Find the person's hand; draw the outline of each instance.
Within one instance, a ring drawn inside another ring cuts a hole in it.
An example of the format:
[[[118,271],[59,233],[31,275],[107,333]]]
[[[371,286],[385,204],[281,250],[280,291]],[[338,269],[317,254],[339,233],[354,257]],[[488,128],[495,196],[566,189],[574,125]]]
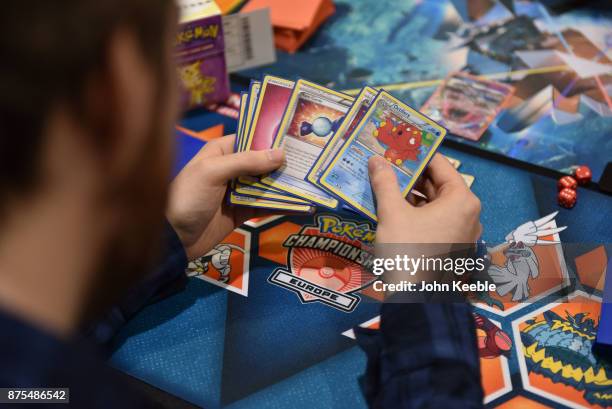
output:
[[[261,175],[277,168],[284,162],[284,154],[281,149],[262,151],[253,151],[233,153],[235,136],[231,135],[210,141],[200,151],[184,168],[171,184],[167,217],[181,240],[190,260],[207,253],[234,229],[248,219],[270,213],[251,208],[228,206],[224,199],[228,184],[231,179],[244,175]]]
[[[410,203],[403,197],[398,185],[395,173],[386,159],[375,156],[369,160],[369,174],[371,183],[377,202],[378,225],[376,235],[376,243],[429,243],[462,244],[475,243],[480,236],[482,229],[479,221],[480,209],[480,201],[470,190],[460,175],[445,158],[437,153],[431,161],[420,185],[420,191],[428,197],[426,202]]]

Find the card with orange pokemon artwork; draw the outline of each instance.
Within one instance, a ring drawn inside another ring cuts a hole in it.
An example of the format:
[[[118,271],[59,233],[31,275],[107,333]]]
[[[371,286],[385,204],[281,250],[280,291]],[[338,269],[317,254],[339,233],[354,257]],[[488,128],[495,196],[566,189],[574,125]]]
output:
[[[444,128],[386,92],[381,91],[338,153],[324,171],[319,181],[328,191],[362,214],[376,221],[376,206],[368,175],[368,161],[371,156],[378,155],[384,157],[391,163],[404,197],[408,194],[442,141],[446,133]]]

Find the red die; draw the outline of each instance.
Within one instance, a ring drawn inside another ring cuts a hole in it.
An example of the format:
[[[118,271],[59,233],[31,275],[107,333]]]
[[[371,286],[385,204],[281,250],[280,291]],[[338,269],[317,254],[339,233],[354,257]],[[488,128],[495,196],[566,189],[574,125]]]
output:
[[[579,185],[584,185],[588,184],[591,180],[592,176],[592,173],[589,167],[584,165],[576,168],[575,172],[574,170],[574,175]]]
[[[568,188],[563,188],[558,194],[558,201],[559,205],[568,209],[574,207],[577,199],[577,194],[576,190]]]
[[[559,179],[557,186],[559,191],[563,190],[564,188],[575,189],[577,188],[577,181],[571,176],[564,176]]]

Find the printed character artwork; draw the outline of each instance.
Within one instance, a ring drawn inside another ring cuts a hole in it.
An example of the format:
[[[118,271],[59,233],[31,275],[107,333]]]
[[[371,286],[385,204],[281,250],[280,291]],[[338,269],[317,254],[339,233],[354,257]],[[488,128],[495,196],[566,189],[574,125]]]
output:
[[[204,61],[200,60],[195,62],[188,64],[178,68],[179,77],[182,85],[189,93],[190,97],[190,106],[200,105],[206,102],[207,100],[206,96],[214,92],[215,90],[216,77],[205,76],[200,69]]]
[[[521,345],[518,351],[520,373],[525,390],[571,407],[590,408],[603,408],[612,406],[612,368],[602,360],[598,360],[593,354],[592,348],[597,332],[600,320],[601,300],[578,291],[571,295],[566,303],[556,303],[548,304],[532,313],[522,317],[514,322],[515,339],[520,340]]]
[[[479,355],[481,358],[490,359],[502,356],[509,356],[509,352],[512,347],[512,341],[509,335],[500,328],[499,326],[483,315],[474,312],[474,319],[477,332],[477,338]]]
[[[376,104],[374,113],[370,116],[369,120],[358,132],[357,140],[374,152],[384,157],[409,176],[413,175],[421,163],[427,156],[437,136],[424,127],[398,115],[394,111],[393,106],[383,99],[379,99]]]
[[[421,147],[422,135],[421,130],[410,124],[399,121],[392,118],[386,118],[378,127],[374,132],[377,141],[387,148],[384,153],[384,157],[391,162],[399,166],[406,160],[416,161]]]
[[[190,263],[189,270],[189,276],[195,276],[208,273],[213,270],[208,267],[212,266],[219,275],[215,278],[221,283],[227,284],[230,278],[231,266],[229,263],[233,248],[228,245],[217,245],[210,252]]]
[[[308,93],[302,92],[298,97],[294,115],[287,131],[287,135],[301,140],[317,146],[321,148],[325,147],[329,138],[338,128],[344,116],[345,112],[320,102],[316,102],[310,99]]]
[[[481,313],[473,312],[476,333],[478,352],[480,359],[481,382],[484,395],[484,403],[486,404],[511,391],[512,387],[509,363],[514,345],[513,341],[510,335],[502,329],[501,323],[490,319]]]
[[[463,73],[454,73],[449,76],[423,106],[421,111],[445,127],[453,134],[475,141],[479,140],[491,123],[513,95],[514,88],[509,85],[494,81],[483,79]]]
[[[497,289],[493,292],[475,294],[475,298],[481,308],[495,308],[500,315],[506,315],[511,312],[569,285],[569,278],[563,255],[559,233],[564,230],[566,226],[557,227],[555,217],[558,212],[554,212],[537,220],[525,222],[506,236],[506,242],[488,250],[489,267],[482,275],[474,275],[477,279],[494,283]]]
[[[248,294],[249,260],[250,238],[250,233],[238,227],[208,253],[190,262],[185,273],[190,277],[196,277],[213,284],[245,296],[249,295]]]

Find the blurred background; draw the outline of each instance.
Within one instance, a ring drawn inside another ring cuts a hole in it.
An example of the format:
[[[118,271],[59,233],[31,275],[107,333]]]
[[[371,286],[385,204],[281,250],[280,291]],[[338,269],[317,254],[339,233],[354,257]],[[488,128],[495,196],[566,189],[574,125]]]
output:
[[[573,166],[587,163],[592,170],[594,181],[598,181],[612,155],[612,123],[611,78],[612,38],[609,4],[605,2],[567,1],[487,0],[395,1],[391,0],[311,1],[218,1],[218,12],[222,13],[226,68],[235,84],[248,85],[249,79],[260,79],[263,74],[278,75],[289,79],[304,78],[353,95],[366,85],[383,88],[418,110],[449,75],[461,71],[514,86],[514,96],[477,141],[471,140],[451,131],[450,139],[468,146],[549,169],[570,173]],[[218,90],[205,94],[201,104],[222,103],[215,109],[223,110],[223,100],[231,90],[221,78]],[[233,94],[227,105],[235,106],[238,98]]]

